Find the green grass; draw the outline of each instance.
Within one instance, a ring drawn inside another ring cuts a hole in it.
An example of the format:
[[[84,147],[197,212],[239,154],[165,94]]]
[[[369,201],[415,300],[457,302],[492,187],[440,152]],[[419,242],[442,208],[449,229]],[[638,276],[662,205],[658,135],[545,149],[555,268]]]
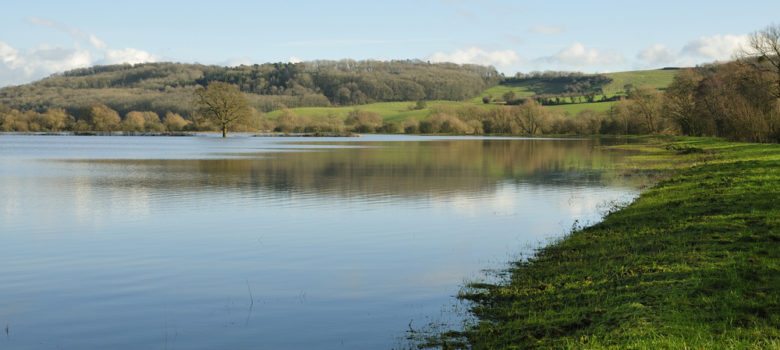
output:
[[[631,83],[634,87],[649,86],[658,89],[665,89],[673,80],[679,70],[644,70],[642,71],[634,71],[611,73],[604,74],[614,80],[602,88],[606,95],[611,96],[624,92],[624,86]]]
[[[510,91],[514,92],[516,97],[520,98],[533,96],[537,94],[531,87],[530,85],[522,84],[516,85],[497,85],[487,89],[480,95],[470,100],[470,102],[477,104],[477,103],[482,104],[482,98],[485,96],[490,96],[495,99],[496,98],[501,99],[504,94]]]
[[[483,104],[482,96],[491,96],[499,99],[508,91],[514,91],[517,97],[526,97],[538,94],[554,94],[561,93],[565,85],[560,83],[541,83],[535,79],[512,85],[497,85],[486,90],[480,95],[468,101],[459,102],[455,101],[427,101],[427,107],[419,110],[412,109],[417,102],[383,102],[356,106],[334,107],[304,107],[291,109],[299,115],[315,119],[324,119],[330,116],[336,116],[340,118],[346,118],[349,112],[355,109],[379,113],[386,122],[395,122],[399,123],[410,117],[420,120],[424,120],[435,106],[450,106],[456,108],[461,106],[474,105],[490,108],[495,108],[497,104]],[[648,71],[637,71],[605,74],[613,79],[613,82],[604,87],[607,97],[612,96],[622,91],[625,84],[631,83],[635,86],[643,86],[647,85],[661,89],[669,85],[677,71],[673,70],[652,70]],[[565,104],[545,107],[554,111],[558,111],[570,115],[575,115],[581,111],[588,109],[598,112],[606,112],[614,102],[589,103]],[[266,114],[270,119],[275,120],[282,112],[278,110]],[[568,101],[568,97],[563,99]]]
[[[529,79],[518,83],[498,85],[487,89],[481,94],[470,101],[473,103],[482,103],[482,97],[486,96],[490,96],[495,99],[502,99],[504,94],[509,91],[513,91],[517,98],[548,94],[553,95],[565,93],[564,92],[567,83],[553,82],[547,82],[540,79]]]
[[[604,94],[609,97],[624,93],[624,86],[631,83],[634,87],[649,86],[659,89],[664,89],[671,83],[678,70],[644,70],[642,71],[634,71],[611,73],[603,74],[613,79],[613,81],[603,87]],[[536,95],[548,94],[554,95],[563,93],[566,85],[565,83],[551,83],[543,82],[538,79],[529,79],[529,80],[514,84],[508,85],[498,85],[487,89],[481,94],[470,101],[473,103],[481,103],[484,96],[490,96],[500,99],[507,91],[513,91],[516,97],[528,97]]]
[[[474,283],[462,292],[461,298],[473,301],[472,312],[480,321],[464,332],[449,332],[434,340],[433,345],[440,346],[443,338],[448,346],[480,349],[573,348],[654,349],[658,348],[695,349],[747,348],[751,349],[780,348],[780,161],[780,145],[728,143],[712,139],[678,139],[641,146],[627,146],[644,152],[622,166],[629,172],[673,171],[674,175],[643,193],[633,204],[609,215],[599,224],[573,233],[556,243],[540,249],[532,258],[514,263],[508,272],[509,279],[497,285]]]

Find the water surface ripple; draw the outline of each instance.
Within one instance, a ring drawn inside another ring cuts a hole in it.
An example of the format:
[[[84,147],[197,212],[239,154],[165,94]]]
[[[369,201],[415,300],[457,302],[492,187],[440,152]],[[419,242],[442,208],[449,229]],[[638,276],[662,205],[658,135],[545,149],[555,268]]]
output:
[[[349,139],[271,138],[235,136],[225,140],[211,135],[192,137],[93,137],[0,135],[0,328],[9,328],[0,338],[1,349],[111,348],[209,349],[218,348],[291,349],[302,348],[341,349],[389,348],[398,346],[411,320],[417,326],[446,315],[442,311],[465,280],[479,277],[482,268],[497,267],[523,251],[561,235],[575,222],[597,221],[605,204],[632,199],[637,190],[613,175],[610,168],[623,155],[598,148],[600,140],[559,140],[378,136]]]

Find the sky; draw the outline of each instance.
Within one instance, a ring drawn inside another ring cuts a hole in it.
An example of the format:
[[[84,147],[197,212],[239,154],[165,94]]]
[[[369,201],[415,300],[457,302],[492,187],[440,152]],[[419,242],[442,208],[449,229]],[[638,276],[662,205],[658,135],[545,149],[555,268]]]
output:
[[[413,0],[375,1],[233,1],[168,1],[164,0],[104,1],[70,1],[2,0],[0,4],[0,86],[25,84],[58,72],[96,65],[165,61],[233,66],[244,64],[350,59],[398,60],[417,59],[433,62],[473,63],[492,66],[507,76],[535,71],[556,70],[597,73],[684,66],[729,60],[750,34],[773,24],[780,24],[780,1],[756,0],[728,1],[591,1]]]

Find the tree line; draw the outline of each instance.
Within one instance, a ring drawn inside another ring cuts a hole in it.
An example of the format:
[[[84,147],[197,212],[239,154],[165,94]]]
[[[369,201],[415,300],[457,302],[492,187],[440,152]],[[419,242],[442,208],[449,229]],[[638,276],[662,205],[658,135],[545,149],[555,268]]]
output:
[[[234,85],[247,95],[250,105],[260,111],[266,112],[283,108],[340,106],[357,105],[376,102],[427,100],[465,100],[500,82],[501,76],[494,68],[475,65],[460,65],[448,63],[430,63],[417,60],[393,61],[364,61],[343,60],[339,61],[317,61],[297,63],[270,63],[229,67],[174,63],[153,63],[100,66],[71,70],[27,85],[0,88],[0,102],[18,110],[44,112],[49,109],[60,108],[75,116],[84,104],[97,103],[103,104],[123,114],[136,110],[153,111],[161,116],[169,111],[183,115],[192,112],[192,95],[198,86],[205,86],[213,82],[224,82]]]
[[[579,72],[549,71],[543,72],[533,72],[526,74],[518,73],[513,77],[508,77],[501,80],[500,85],[513,85],[523,83],[530,86],[533,91],[538,95],[554,93],[555,94],[575,94],[579,95],[594,94],[603,94],[602,87],[612,82],[612,78],[602,74],[586,74]]]
[[[103,133],[122,132],[130,133],[143,132],[163,133],[168,132],[197,131],[212,131],[216,129],[210,122],[202,120],[191,121],[178,114],[170,111],[161,117],[154,111],[130,111],[121,118],[118,112],[103,104],[95,104],[83,105],[76,117],[61,108],[52,108],[44,112],[30,111],[18,111],[0,103],[0,131],[11,132],[64,132],[87,133],[99,132]]]
[[[131,111],[122,115],[104,104],[84,104],[74,115],[61,108],[52,108],[43,112],[19,110],[0,104],[0,131],[147,132],[214,131],[271,131],[287,133],[348,133],[466,134],[473,135],[500,134],[523,135],[598,135],[659,134],[701,136],[718,136],[737,141],[776,142],[780,139],[780,89],[775,72],[755,57],[741,61],[710,65],[681,70],[665,93],[651,87],[640,87],[629,90],[628,96],[619,100],[606,112],[585,110],[575,115],[569,115],[546,108],[534,98],[525,98],[515,105],[496,106],[439,104],[427,107],[424,102],[418,102],[409,109],[427,108],[429,114],[423,119],[409,118],[402,121],[387,121],[378,113],[354,108],[345,118],[335,115],[313,118],[285,108],[277,118],[272,119],[245,104],[241,109],[241,119],[233,123],[220,124],[219,118],[209,118],[207,109],[201,104],[195,113],[185,116],[169,111],[161,116],[153,111]],[[231,84],[213,83],[214,87],[233,88],[232,93],[247,96]],[[208,88],[198,88],[196,94],[205,92]]]
[[[424,102],[418,102],[409,109],[427,108],[429,114],[423,119],[409,118],[400,122],[385,121],[379,113],[354,108],[347,116],[310,117],[285,108],[277,118],[272,119],[248,106],[242,107],[242,119],[233,124],[221,124],[201,108],[185,116],[169,110],[162,116],[153,111],[129,111],[123,115],[103,104],[84,104],[74,115],[59,107],[42,111],[22,111],[0,104],[0,131],[147,132],[214,131],[273,131],[287,133],[356,133],[463,134],[477,135],[494,134],[533,135],[661,134],[699,136],[717,136],[737,141],[776,142],[780,139],[780,90],[777,74],[765,60],[751,57],[739,61],[682,69],[665,92],[649,87],[633,88],[606,112],[585,110],[575,115],[569,115],[546,108],[533,97],[520,99],[517,105],[496,106],[440,104],[427,107]],[[215,83],[209,86],[231,86],[236,94],[247,97],[231,84]],[[207,91],[201,87],[195,91]]]
[[[357,109],[351,110],[346,118],[331,116],[323,118],[313,118],[296,112],[286,108],[276,120],[265,120],[261,122],[264,128],[278,132],[293,133],[342,133],[346,132],[369,133],[443,134],[464,135],[575,135],[624,134],[624,115],[612,115],[586,110],[572,117],[551,110],[530,99],[525,103],[519,105],[488,108],[477,105],[454,105],[442,104],[430,107],[428,116],[421,120],[411,117],[401,121],[385,121],[379,113]],[[629,131],[640,131],[644,129],[638,127],[642,121],[632,117],[628,120],[632,127]]]
[[[664,93],[652,87],[632,87],[606,112],[583,111],[571,117],[543,107],[551,97],[535,96],[525,98],[503,97],[512,103],[500,106],[440,104],[427,108],[423,100],[452,98],[459,100],[475,95],[500,78],[491,67],[448,64],[430,64],[418,61],[316,61],[304,63],[243,66],[233,68],[174,64],[157,64],[95,67],[72,71],[28,85],[0,90],[0,130],[5,131],[143,132],[182,131],[235,131],[403,133],[492,134],[540,135],[545,134],[660,134],[723,137],[734,141],[780,142],[780,26],[771,26],[753,34],[740,59],[732,62],[681,69]],[[281,93],[275,97],[291,99],[312,97],[312,103],[347,105],[370,102],[378,99],[418,101],[414,109],[428,109],[428,116],[422,120],[411,118],[400,122],[386,121],[377,113],[355,109],[345,118],[334,115],[321,119],[298,114],[281,103],[272,108],[284,110],[278,118],[269,119],[258,106],[259,93]],[[240,119],[225,118],[196,99],[213,87],[219,87],[242,103]],[[513,79],[537,79],[543,82],[592,87],[605,83],[601,77],[575,74],[552,73],[546,76],[517,77]],[[100,96],[116,97],[118,91],[130,97],[122,103],[102,103]],[[70,97],[69,91],[92,90],[91,99]],[[156,100],[147,97],[161,93],[168,97]],[[35,95],[49,90],[57,96]],[[72,84],[88,88],[68,88]],[[163,91],[150,89],[150,84]],[[320,103],[313,96],[322,96]],[[181,100],[167,98],[177,95]]]

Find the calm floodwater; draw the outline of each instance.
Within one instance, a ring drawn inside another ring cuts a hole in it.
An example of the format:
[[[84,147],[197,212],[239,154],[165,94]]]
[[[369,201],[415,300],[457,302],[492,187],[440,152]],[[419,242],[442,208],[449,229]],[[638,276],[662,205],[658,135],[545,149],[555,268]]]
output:
[[[593,147],[600,141],[378,136],[344,139],[229,137],[93,137],[0,135],[0,349],[283,349],[308,348],[359,349],[396,347],[412,320],[415,327],[440,317],[464,281],[479,277],[481,268],[499,267],[518,254],[565,233],[575,221],[597,221],[605,203],[628,200],[638,193],[634,187],[618,183],[605,171],[621,154]]]

